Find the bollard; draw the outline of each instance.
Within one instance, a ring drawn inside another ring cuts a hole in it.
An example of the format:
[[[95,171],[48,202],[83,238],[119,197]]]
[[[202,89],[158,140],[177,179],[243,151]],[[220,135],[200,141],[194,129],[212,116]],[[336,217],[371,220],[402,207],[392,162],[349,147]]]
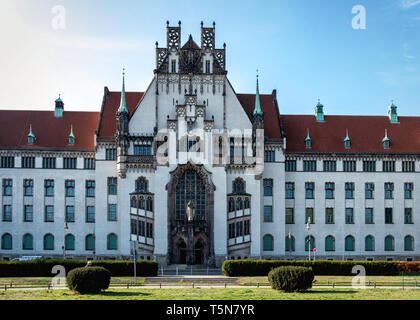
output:
[[[225,281],[224,285],[225,289],[227,287],[227,283]]]

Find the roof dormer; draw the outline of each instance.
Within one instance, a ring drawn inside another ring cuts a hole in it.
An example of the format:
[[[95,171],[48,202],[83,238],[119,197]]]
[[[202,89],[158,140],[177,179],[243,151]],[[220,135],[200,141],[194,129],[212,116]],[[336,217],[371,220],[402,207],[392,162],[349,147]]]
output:
[[[390,139],[388,137],[387,133],[387,129],[385,129],[385,136],[382,140],[383,148],[385,149],[389,149],[390,147]]]
[[[30,125],[30,130],[28,134],[28,143],[29,145],[33,145],[35,143],[36,137],[32,131],[32,125]]]

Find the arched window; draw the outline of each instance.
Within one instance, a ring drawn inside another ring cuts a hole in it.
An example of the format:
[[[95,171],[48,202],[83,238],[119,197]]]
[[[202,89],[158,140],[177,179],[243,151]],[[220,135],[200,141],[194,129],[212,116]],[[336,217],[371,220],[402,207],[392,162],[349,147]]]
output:
[[[353,236],[350,235],[345,238],[345,251],[354,251],[355,249],[355,240]]]
[[[236,205],[236,210],[241,210],[243,209],[243,205],[242,200],[241,198],[237,198]]]
[[[274,239],[273,241],[273,236],[269,235],[265,235],[263,238],[263,250],[266,251],[273,251],[273,245]]]
[[[12,248],[12,236],[8,233],[6,233],[2,235],[1,242],[1,249],[4,250],[11,250]]]
[[[70,234],[69,234],[65,236],[65,250],[75,250],[75,239],[74,235]]]
[[[92,234],[88,234],[85,239],[85,250],[90,251],[94,251],[95,249],[95,238]]]
[[[315,247],[316,249],[315,242],[315,238],[312,236],[306,236],[305,239],[305,251],[308,251],[309,250],[309,246],[310,244],[310,248],[311,252]]]
[[[414,249],[414,238],[412,236],[408,235],[404,238],[404,250],[407,251],[413,251]]]
[[[369,235],[365,237],[365,251],[374,251],[375,249],[375,240],[373,236],[371,235]]]
[[[289,238],[289,236],[286,236],[285,241],[285,251],[288,252],[295,251],[295,239],[291,234]]]
[[[244,204],[244,208],[247,209],[251,208],[250,207],[250,203],[249,198],[245,198]]]
[[[136,180],[136,192],[143,193],[147,193],[148,191],[148,180],[143,177],[141,177]]]
[[[131,207],[133,208],[137,208],[137,202],[136,197],[133,196],[131,199]]]
[[[44,250],[54,250],[54,236],[51,234],[46,234],[44,237]]]
[[[325,242],[325,251],[335,251],[335,238],[332,236],[330,235],[326,237]]]
[[[245,191],[245,185],[244,181],[240,178],[238,178],[233,181],[233,193],[236,194],[243,194]]]
[[[144,197],[140,197],[138,201],[138,208],[141,209],[145,209],[145,202]]]
[[[146,210],[149,211],[153,211],[153,202],[151,197],[148,197],[146,201]]]
[[[23,237],[23,250],[33,250],[33,236],[30,234],[25,234]]]
[[[113,233],[112,233],[107,236],[107,249],[110,250],[117,250],[117,235]]]
[[[385,237],[385,251],[394,251],[395,248],[394,244],[394,240],[393,236],[389,235]]]
[[[229,201],[229,212],[231,212],[235,211],[235,202],[233,198],[230,198]]]
[[[194,206],[194,220],[205,220],[206,218],[205,212],[206,200],[206,188],[203,180],[199,173],[198,173],[193,169],[188,169],[178,178],[178,182],[176,186],[176,220],[186,220],[186,214],[187,204],[191,201]]]

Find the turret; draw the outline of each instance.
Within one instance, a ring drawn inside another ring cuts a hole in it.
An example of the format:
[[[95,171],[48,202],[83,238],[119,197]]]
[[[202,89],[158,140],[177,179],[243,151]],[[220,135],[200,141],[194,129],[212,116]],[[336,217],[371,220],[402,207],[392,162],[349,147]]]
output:
[[[64,104],[62,100],[61,99],[61,95],[59,95],[59,98],[55,100],[55,108],[54,117],[59,118],[63,117],[64,108]]]

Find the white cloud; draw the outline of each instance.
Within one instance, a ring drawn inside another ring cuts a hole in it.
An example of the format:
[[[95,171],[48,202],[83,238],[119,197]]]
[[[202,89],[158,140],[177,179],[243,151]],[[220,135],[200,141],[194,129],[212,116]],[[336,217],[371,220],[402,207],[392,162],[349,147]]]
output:
[[[420,5],[420,0],[400,0],[400,4],[403,10],[404,9],[410,9],[418,5]]]

